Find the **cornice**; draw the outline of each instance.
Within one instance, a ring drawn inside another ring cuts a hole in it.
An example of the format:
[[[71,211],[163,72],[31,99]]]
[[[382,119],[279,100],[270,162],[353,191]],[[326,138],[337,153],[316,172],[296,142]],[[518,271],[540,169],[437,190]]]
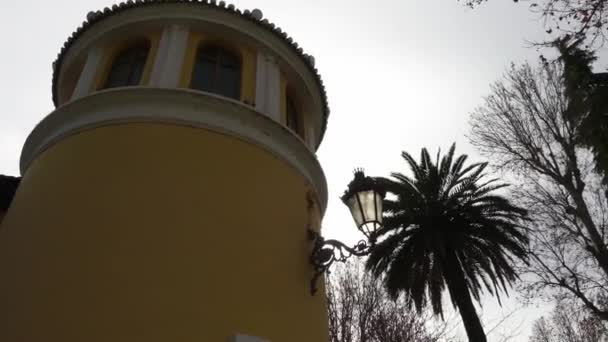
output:
[[[317,194],[320,208],[323,214],[327,204],[327,183],[321,167],[313,152],[291,131],[268,117],[258,112],[254,108],[237,101],[213,94],[187,89],[169,89],[145,87],[125,87],[100,91],[68,103],[58,108],[39,123],[27,138],[22,151],[20,163],[21,174],[24,174],[34,159],[46,150],[63,139],[84,131],[110,125],[136,123],[157,123],[200,128],[232,136],[260,147],[286,163],[302,174]]]

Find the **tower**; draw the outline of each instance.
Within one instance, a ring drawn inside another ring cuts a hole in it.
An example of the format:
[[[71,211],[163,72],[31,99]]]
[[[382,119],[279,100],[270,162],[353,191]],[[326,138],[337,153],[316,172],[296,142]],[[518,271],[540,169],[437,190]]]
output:
[[[312,59],[280,29],[267,21],[259,10],[242,12],[223,2],[174,0],[130,1],[89,14],[81,27],[68,39],[54,64],[52,93],[56,109],[42,120],[30,134],[21,152],[21,183],[0,225],[0,341],[56,342],[157,341],[252,341],[256,337],[263,341],[327,341],[327,328],[324,295],[311,296],[308,229],[318,230],[327,200],[326,180],[314,154],[324,135],[329,110],[324,89]]]

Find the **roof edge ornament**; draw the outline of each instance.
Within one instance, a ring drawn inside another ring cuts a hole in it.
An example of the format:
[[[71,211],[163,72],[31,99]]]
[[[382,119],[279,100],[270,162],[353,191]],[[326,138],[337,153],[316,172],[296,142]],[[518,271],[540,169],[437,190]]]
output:
[[[257,20],[260,21],[263,19],[263,13],[260,9],[256,8],[251,11],[251,16],[252,18]]]
[[[91,21],[95,20],[96,16],[97,18],[97,13],[94,11],[90,11],[86,16],[87,21]]]

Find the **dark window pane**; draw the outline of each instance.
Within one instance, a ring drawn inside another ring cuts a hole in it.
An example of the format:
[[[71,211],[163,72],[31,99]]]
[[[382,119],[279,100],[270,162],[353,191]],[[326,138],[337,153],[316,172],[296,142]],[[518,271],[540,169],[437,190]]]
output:
[[[128,86],[132,86],[137,85],[140,83],[141,77],[142,77],[145,64],[145,59],[142,64],[142,62],[137,62],[132,64],[129,77],[125,85]]]
[[[114,59],[104,88],[110,88],[115,87],[136,85],[140,83],[144,68],[147,59],[149,48],[147,45],[137,45],[129,48],[123,51]]]
[[[220,76],[218,79],[217,93],[229,97],[234,98],[238,98],[239,96],[240,73],[239,70],[232,67],[220,66],[219,70]]]
[[[293,101],[290,97],[287,97],[286,104],[286,116],[287,126],[294,132],[300,136],[299,121],[298,114],[295,105]]]
[[[200,59],[205,59],[214,64],[218,62],[219,60],[219,49],[215,48],[209,48],[205,49],[199,49],[197,58]]]
[[[241,72],[240,59],[236,56],[227,51],[217,47],[206,47],[198,50],[195,61],[190,86],[191,88],[214,93],[225,96],[238,99],[240,95],[240,76]]]
[[[195,63],[191,83],[191,88],[200,90],[205,91],[212,92],[214,88],[213,82],[215,77],[216,67],[216,63],[205,58],[199,58]]]
[[[130,74],[130,65],[125,63],[119,64],[114,64],[108,76],[105,88],[119,87],[120,86],[126,85]]]
[[[221,50],[219,56],[220,61],[222,66],[237,68],[239,64],[239,61],[237,57],[232,54],[231,54],[224,50]]]

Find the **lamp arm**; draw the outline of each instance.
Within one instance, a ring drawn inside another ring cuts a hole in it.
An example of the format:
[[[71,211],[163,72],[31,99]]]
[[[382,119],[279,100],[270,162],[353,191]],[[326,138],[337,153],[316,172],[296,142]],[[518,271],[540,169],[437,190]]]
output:
[[[340,241],[333,239],[326,240],[317,232],[309,229],[308,232],[309,240],[313,240],[313,247],[310,258],[310,263],[313,265],[315,273],[311,281],[311,295],[314,295],[317,291],[317,281],[319,277],[325,273],[329,273],[329,269],[334,262],[345,262],[352,256],[360,257],[369,255],[372,246],[364,240],[362,240],[352,247],[346,245]]]
[[[324,240],[324,247],[330,246],[339,252],[340,257],[339,257],[334,261],[345,262],[347,258],[353,255],[361,257],[369,254],[369,246],[366,241],[360,240],[355,246],[351,247],[346,245],[340,241],[333,239]]]

